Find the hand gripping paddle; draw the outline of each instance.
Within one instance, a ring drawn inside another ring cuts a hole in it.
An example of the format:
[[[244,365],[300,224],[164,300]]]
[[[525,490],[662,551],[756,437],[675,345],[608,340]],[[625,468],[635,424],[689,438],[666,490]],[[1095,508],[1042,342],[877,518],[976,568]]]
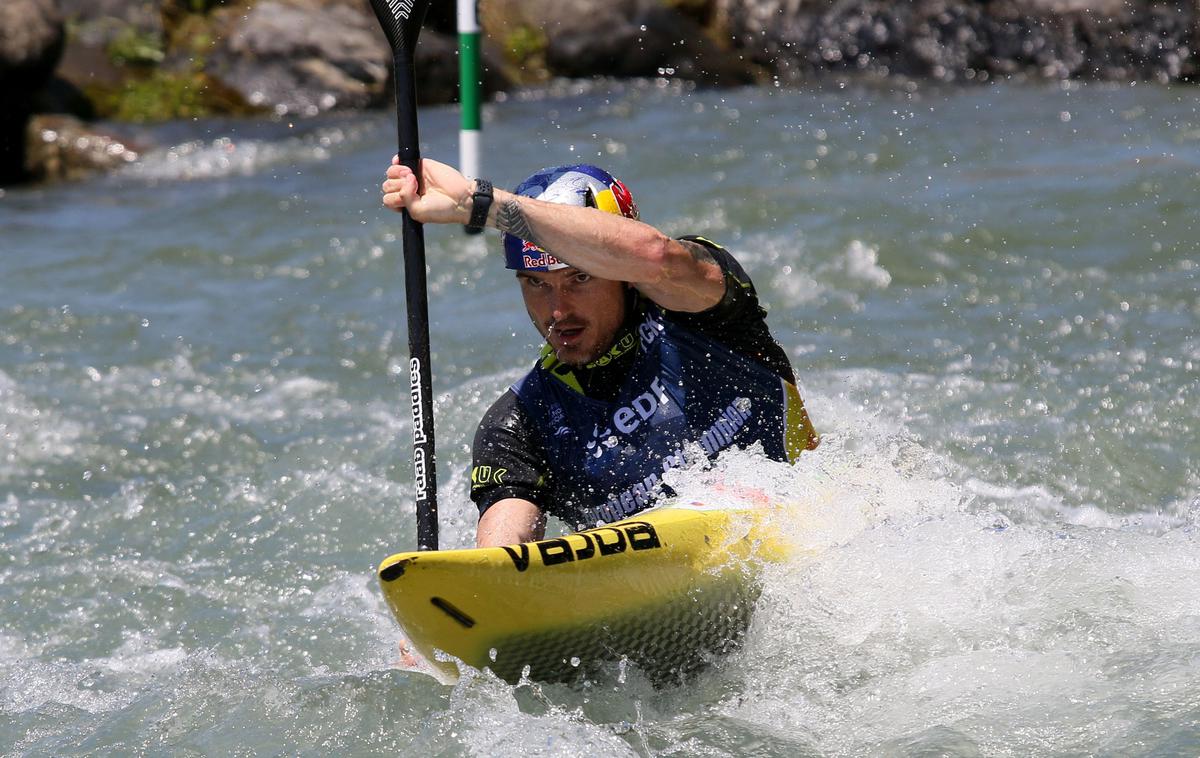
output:
[[[410,360],[409,364],[410,394],[413,423],[413,451],[418,550],[436,550],[438,546],[438,524],[432,390],[423,225],[413,220],[405,209],[402,216],[403,247]],[[392,49],[398,126],[398,160],[420,177],[420,158],[414,70],[414,50],[430,0],[371,0],[372,6]]]

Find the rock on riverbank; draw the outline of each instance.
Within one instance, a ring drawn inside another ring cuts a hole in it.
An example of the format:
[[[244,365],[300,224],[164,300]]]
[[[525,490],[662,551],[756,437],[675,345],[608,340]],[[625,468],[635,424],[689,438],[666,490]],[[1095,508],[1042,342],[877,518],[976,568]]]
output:
[[[889,2],[882,0],[718,0],[723,23],[738,48],[788,82],[830,71],[857,71],[959,82],[1019,74],[1055,79],[1150,80],[1164,82],[1194,79],[1197,75],[1196,47],[1200,40],[1200,3],[1145,0],[915,0],[911,2]]]
[[[503,50],[506,73],[520,82],[540,81],[553,76],[677,77],[709,85],[734,85],[750,83],[762,77],[763,72],[734,48],[733,41],[713,24],[716,5],[709,0],[482,0],[480,17],[485,34]]]
[[[27,176],[25,140],[26,125],[35,108],[39,93],[45,88],[61,55],[64,38],[63,21],[53,0],[6,0],[0,7],[0,102],[4,103],[0,111],[0,185],[17,182]]]
[[[1200,0],[911,0],[479,0],[484,36],[485,89],[495,91],[558,77],[635,76],[682,78],[712,87],[776,80],[791,84],[834,73],[974,83],[1004,76],[1191,82],[1199,75],[1195,51],[1200,43]],[[367,0],[3,0],[0,11],[0,181],[60,173],[28,164],[30,139],[40,155],[47,153],[46,134],[76,133],[75,125],[28,129],[31,112],[69,114],[82,119],[153,120],[242,113],[309,116],[326,110],[379,107],[391,100],[390,53]],[[454,3],[440,0],[432,8],[416,51],[419,99],[426,104],[449,102],[458,96]],[[59,160],[58,166],[107,165],[116,148],[101,138],[73,140],[107,151],[93,160]]]

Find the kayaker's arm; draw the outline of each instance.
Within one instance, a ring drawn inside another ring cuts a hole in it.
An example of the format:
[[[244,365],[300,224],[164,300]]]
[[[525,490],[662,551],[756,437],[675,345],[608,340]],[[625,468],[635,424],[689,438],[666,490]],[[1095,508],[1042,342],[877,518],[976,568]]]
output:
[[[476,547],[493,547],[533,541],[542,539],[545,531],[546,519],[541,510],[534,503],[518,498],[508,498],[496,502],[483,513],[478,521]]]
[[[725,277],[705,246],[692,242],[673,239],[646,223],[594,209],[540,201],[496,189],[486,224],[536,244],[584,272],[603,279],[630,282],[648,298],[669,311],[700,312],[718,304],[725,292]],[[382,187],[384,205],[395,210],[407,208],[414,219],[426,223],[466,224],[470,219],[474,182],[450,167],[429,159],[423,159],[420,193],[414,172],[398,164],[390,167]]]
[[[647,223],[593,209],[546,202],[497,190],[487,224],[534,243],[578,269],[598,278],[630,282],[645,296],[666,310],[688,312],[700,312],[718,304],[726,291],[723,273],[706,248],[695,243],[673,239]]]

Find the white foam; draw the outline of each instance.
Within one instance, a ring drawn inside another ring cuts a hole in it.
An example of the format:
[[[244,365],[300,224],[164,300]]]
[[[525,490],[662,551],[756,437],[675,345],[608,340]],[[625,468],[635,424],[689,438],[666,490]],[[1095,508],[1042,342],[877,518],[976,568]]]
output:
[[[349,673],[361,674],[392,667],[396,664],[398,644],[402,636],[391,613],[387,607],[373,575],[369,573],[337,572],[336,578],[311,594],[308,605],[299,612],[302,618],[325,621],[336,620],[339,626],[352,625],[370,643],[366,646],[372,653],[367,659],[353,661]]]
[[[111,655],[74,661],[60,660],[46,660],[32,656],[0,661],[0,671],[6,684],[0,691],[0,708],[9,712],[23,712],[41,707],[48,703],[57,703],[96,714],[114,711],[127,706],[139,697],[143,688],[160,676],[176,674],[187,665],[219,666],[223,663],[208,654],[190,653],[179,647],[158,647],[152,638],[139,631],[127,635],[123,643]]]
[[[864,290],[885,289],[891,284],[892,276],[879,261],[879,249],[860,240],[851,240],[843,250],[828,257],[803,256],[798,253],[802,248],[794,246],[790,249],[782,246],[778,237],[761,240],[756,239],[753,244],[763,246],[757,257],[764,259],[755,265],[747,261],[746,266],[754,265],[756,270],[768,270],[774,272],[770,281],[771,294],[768,299],[780,300],[790,306],[801,305],[831,296],[855,305]],[[756,257],[739,249],[737,253],[739,260]]]
[[[757,733],[798,741],[826,754],[885,754],[903,745],[1001,755],[1024,755],[1088,722],[1101,724],[1080,746],[1116,745],[1145,724],[1141,717],[1127,718],[1131,704],[1147,702],[1139,667],[1151,666],[1163,685],[1156,708],[1194,708],[1194,685],[1200,666],[1169,651],[1200,647],[1200,533],[1195,527],[1200,501],[1185,499],[1157,511],[1113,516],[1094,506],[1070,508],[1045,487],[1004,485],[969,476],[913,441],[900,424],[869,412],[848,397],[811,396],[810,402],[823,409],[824,443],[793,468],[763,461],[745,453],[726,454],[712,471],[693,471],[682,485],[703,489],[721,474],[787,503],[782,525],[802,551],[790,563],[767,568],[762,596],[745,646],[701,681],[735,678],[737,694],[711,713],[735,719]],[[886,382],[886,376],[855,376],[857,385]],[[1027,517],[1018,524],[1004,514],[1011,509]]]
[[[219,430],[227,430],[235,423],[248,424],[289,420],[316,421],[357,414],[357,409],[338,397],[336,383],[301,375],[287,375],[269,371],[241,374],[237,385],[231,387],[214,382],[212,378],[197,371],[187,350],[182,351],[154,366],[125,368],[121,372],[103,376],[98,390],[102,397],[126,401],[136,395],[139,406],[179,408],[200,415]],[[138,415],[126,415],[130,422],[127,432],[135,433],[146,426],[145,418]]]
[[[988,514],[959,513],[934,517],[924,514],[881,522],[836,547],[795,562],[770,574],[746,646],[730,667],[749,688],[718,711],[769,728],[811,733],[823,752],[858,754],[877,752],[881,743],[898,735],[916,735],[937,724],[959,731],[989,754],[1019,755],[1038,746],[1037,736],[1013,734],[1014,723],[1041,723],[1058,736],[1083,721],[1111,722],[1111,739],[1121,736],[1127,702],[1141,698],[1141,680],[1113,668],[1169,645],[1195,646],[1200,637],[1200,556],[1195,535],[1180,530],[1164,536],[1076,527],[1063,534],[1038,525],[1010,526]],[[1155,665],[1187,678],[1177,665],[1161,659]],[[1166,697],[1187,698],[1186,690],[1175,686]]]
[[[48,407],[41,407],[31,399],[19,382],[0,370],[0,477],[27,476],[35,464],[52,462],[75,456],[88,431],[88,427]]]
[[[470,755],[489,756],[512,752],[532,756],[594,755],[617,756],[638,754],[627,742],[602,725],[591,723],[576,712],[552,705],[542,714],[530,713],[519,705],[514,689],[489,674],[465,672],[452,692],[448,716],[460,723],[463,734],[459,737]]]
[[[272,389],[270,395],[281,400],[305,400],[336,391],[336,386],[333,382],[324,381],[304,376],[298,376],[284,379]]]
[[[145,152],[140,160],[125,167],[122,171],[123,175],[154,181],[206,179],[233,176],[248,176],[276,165],[328,161],[332,156],[334,147],[357,137],[360,129],[335,127],[320,129],[311,134],[279,140],[270,140],[224,136],[209,140],[194,140]]]
[[[133,632],[127,636],[125,640],[112,656],[105,660],[105,664],[111,672],[132,675],[140,678],[151,676],[178,669],[188,657],[187,652],[181,647],[157,648],[152,638],[141,632]]]
[[[1052,525],[1059,524],[1111,529],[1133,529],[1159,534],[1184,526],[1196,525],[1200,516],[1200,507],[1190,501],[1176,501],[1153,511],[1145,510],[1113,513],[1095,504],[1068,505],[1059,495],[1040,485],[1012,486],[988,482],[970,476],[964,483],[964,488],[1008,516]]]
[[[29,658],[34,655],[33,649],[27,644],[26,640],[20,637],[0,632],[0,665],[23,659]]]
[[[879,263],[878,248],[867,244],[859,240],[852,240],[845,250],[842,256],[835,264],[835,269],[843,272],[852,280],[858,281],[879,289],[885,289],[891,282],[892,278],[890,273]]]
[[[827,287],[823,284],[812,274],[789,265],[785,265],[777,269],[771,279],[771,288],[782,297],[782,301],[792,306],[810,303],[815,301],[827,291]]]

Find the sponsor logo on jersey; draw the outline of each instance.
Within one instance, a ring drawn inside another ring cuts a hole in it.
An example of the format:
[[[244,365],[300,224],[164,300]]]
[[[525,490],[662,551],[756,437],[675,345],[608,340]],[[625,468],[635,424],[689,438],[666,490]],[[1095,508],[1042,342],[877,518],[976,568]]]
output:
[[[596,458],[601,457],[606,450],[616,447],[618,443],[617,437],[613,435],[610,427],[601,430],[599,425],[595,425],[592,434],[592,439],[586,444],[586,449],[590,451],[591,457]]]
[[[610,522],[619,520],[649,507],[662,488],[662,481],[660,473],[652,473],[643,480],[617,493],[610,493],[606,503],[592,510],[596,520]],[[717,453],[733,444],[736,436],[752,416],[752,403],[749,398],[739,397],[723,410],[719,417],[701,436],[697,441],[704,454],[710,458],[715,457]],[[695,461],[686,454],[683,446],[677,446],[673,453],[662,456],[661,469],[664,474],[672,468],[684,468]]]
[[[665,328],[662,323],[657,320],[651,315],[647,315],[646,319],[638,326],[637,331],[639,337],[643,348],[648,348],[660,337]]]
[[[586,365],[588,369],[605,366],[636,347],[638,339],[631,330],[622,335],[605,354]]]
[[[481,465],[473,468],[471,472],[471,486],[472,490],[481,487],[492,485],[503,485],[505,476],[508,474],[508,469],[504,468],[487,465]]]
[[[649,391],[642,393],[633,399],[629,405],[618,407],[612,415],[610,422],[602,431],[598,424],[593,428],[592,439],[586,446],[592,457],[599,458],[608,450],[615,448],[619,443],[619,436],[629,434],[638,428],[642,423],[651,420],[663,408],[667,407],[671,401],[663,386],[660,377],[655,377],[651,382]]]

